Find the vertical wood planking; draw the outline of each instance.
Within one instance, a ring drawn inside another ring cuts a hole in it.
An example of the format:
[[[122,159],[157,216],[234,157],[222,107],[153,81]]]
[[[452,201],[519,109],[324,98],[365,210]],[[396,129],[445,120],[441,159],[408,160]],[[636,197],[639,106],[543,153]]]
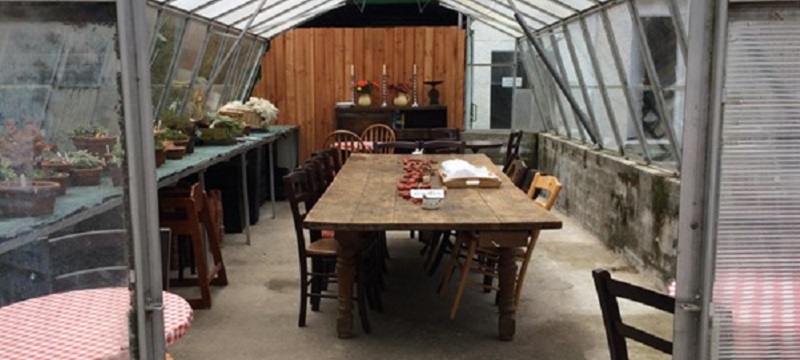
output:
[[[383,64],[387,65],[388,83],[404,82],[410,86],[413,66],[416,62],[418,69],[418,102],[423,106],[428,104],[427,91],[431,88],[421,83],[428,80],[444,80],[443,84],[437,87],[440,92],[440,102],[448,107],[448,126],[461,128],[464,124],[464,31],[454,27],[402,28],[308,28],[294,29],[271,40],[271,48],[263,59],[261,80],[254,88],[254,96],[264,97],[272,101],[280,110],[279,123],[300,125],[301,158],[305,158],[320,146],[326,135],[334,129],[334,108],[336,101],[350,101],[350,64],[355,66],[356,78],[380,82]],[[377,90],[372,98],[374,107],[380,105],[381,97]],[[391,104],[394,94],[387,92],[387,103]]]

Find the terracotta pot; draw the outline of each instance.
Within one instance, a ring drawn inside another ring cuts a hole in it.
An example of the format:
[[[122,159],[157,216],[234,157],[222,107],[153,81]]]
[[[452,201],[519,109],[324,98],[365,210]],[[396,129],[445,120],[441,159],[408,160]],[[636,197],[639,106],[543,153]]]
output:
[[[166,159],[166,151],[162,150],[155,150],[155,157],[156,167],[159,167],[165,163]]]
[[[88,169],[72,169],[70,174],[71,176],[71,184],[74,186],[95,186],[99,185],[103,169],[101,166],[96,168]]]
[[[59,193],[60,186],[57,182],[39,181],[32,181],[31,185],[23,188],[16,183],[0,183],[0,211],[2,217],[10,218],[48,215],[53,213],[56,199]]]
[[[73,143],[78,150],[85,150],[101,158],[107,153],[111,151],[117,142],[117,136],[112,137],[72,137]]]
[[[72,168],[71,164],[52,163],[45,161],[40,164],[41,169],[45,171],[49,171],[55,173],[69,173]]]
[[[186,147],[176,146],[175,147],[167,149],[166,150],[166,158],[172,160],[177,160],[181,159],[185,156],[186,152]]]
[[[191,140],[188,139],[184,140],[174,140],[172,141],[175,146],[186,147],[187,147],[190,141]]]
[[[122,185],[123,181],[123,177],[122,168],[118,165],[109,165],[108,168],[109,174],[111,178],[113,186],[117,187]]]
[[[60,185],[59,191],[59,195],[64,195],[69,185],[70,177],[69,173],[54,173],[49,176],[34,179],[34,181],[38,181],[55,182]]]

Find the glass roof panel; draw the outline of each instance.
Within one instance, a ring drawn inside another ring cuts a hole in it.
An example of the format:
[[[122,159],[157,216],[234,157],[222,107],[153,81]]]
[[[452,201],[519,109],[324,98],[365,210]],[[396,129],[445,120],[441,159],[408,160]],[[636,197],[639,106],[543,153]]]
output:
[[[235,10],[234,11],[232,6],[229,10],[233,10],[228,13],[221,16],[217,15],[214,19],[221,22],[226,24],[230,24],[238,20],[243,18],[247,18],[255,12],[259,11],[258,7],[261,5],[261,1],[256,1],[254,2],[250,2],[240,8]],[[268,0],[261,10],[266,10],[270,5]]]
[[[231,1],[221,0],[217,0],[217,2],[211,3],[196,11],[198,15],[209,18],[214,18],[240,5],[241,4],[237,4],[236,6],[231,5]],[[247,1],[237,1],[237,3],[250,3],[248,2],[259,1],[257,0],[249,0]]]
[[[341,4],[344,0],[335,1],[331,2],[326,0],[304,0],[302,1],[287,1],[278,5],[270,11],[260,13],[256,18],[251,27],[252,31],[257,33],[275,26],[277,24],[283,24],[294,17],[298,17],[302,18],[305,13],[313,13],[320,9],[328,9],[329,7]],[[246,22],[242,22],[234,26],[238,28],[243,28]],[[302,20],[301,18],[297,23]]]
[[[180,9],[187,10],[191,10],[203,5],[214,0],[175,0],[177,1],[170,2],[169,5]],[[227,1],[227,3],[232,3],[236,1]]]
[[[584,10],[594,5],[599,2],[606,2],[604,1],[579,0],[551,0],[556,2],[560,2],[579,11]]]
[[[519,10],[524,13],[540,18],[550,23],[566,17],[571,16],[575,12],[547,0],[543,1],[517,0],[514,2]]]

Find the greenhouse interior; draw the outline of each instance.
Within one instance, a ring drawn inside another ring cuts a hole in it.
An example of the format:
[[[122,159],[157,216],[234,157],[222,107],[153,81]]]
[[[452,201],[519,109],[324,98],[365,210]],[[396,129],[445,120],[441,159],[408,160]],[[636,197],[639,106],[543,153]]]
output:
[[[797,1],[699,0],[159,0],[0,1],[0,359],[445,359],[800,359],[800,118],[800,8]]]

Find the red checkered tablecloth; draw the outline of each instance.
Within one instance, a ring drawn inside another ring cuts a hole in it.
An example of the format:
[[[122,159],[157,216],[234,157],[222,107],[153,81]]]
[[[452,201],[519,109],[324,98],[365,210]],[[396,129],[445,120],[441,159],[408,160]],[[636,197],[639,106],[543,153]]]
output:
[[[130,308],[130,290],[123,288],[104,288],[98,289],[71,291],[31,299],[0,308],[0,360],[46,360],[127,359],[129,346],[128,315]],[[168,345],[180,339],[187,331],[193,318],[193,311],[185,300],[176,295],[163,292],[164,308],[165,338]]]

